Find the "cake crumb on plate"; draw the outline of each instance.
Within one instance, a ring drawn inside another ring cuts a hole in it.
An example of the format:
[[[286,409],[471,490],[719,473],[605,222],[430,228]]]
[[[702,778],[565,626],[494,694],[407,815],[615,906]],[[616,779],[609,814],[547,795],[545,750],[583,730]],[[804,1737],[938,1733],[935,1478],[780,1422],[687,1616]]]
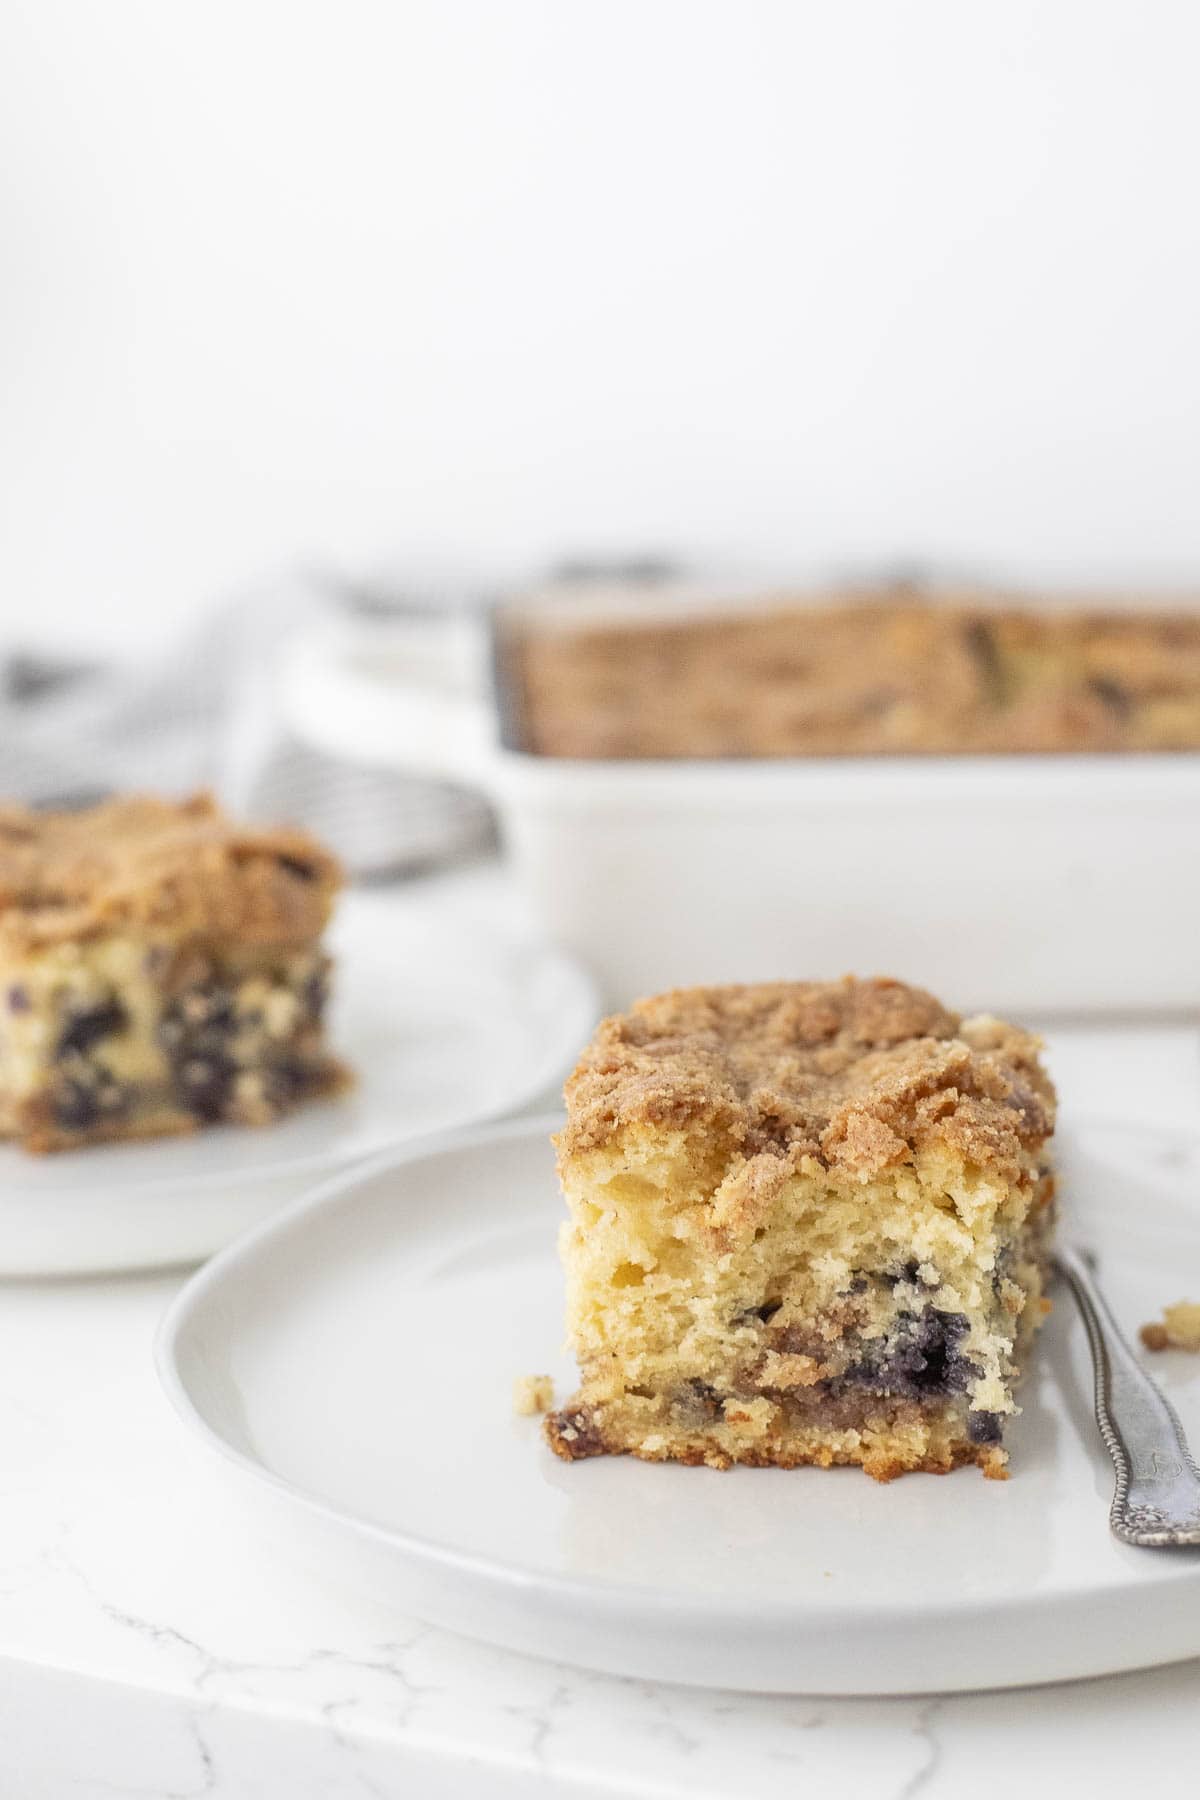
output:
[[[527,1417],[547,1413],[552,1408],[554,1401],[554,1388],[552,1378],[544,1373],[519,1377],[513,1382],[512,1409],[517,1415]]]
[[[1164,1309],[1163,1320],[1142,1325],[1139,1335],[1144,1346],[1154,1352],[1170,1348],[1200,1353],[1200,1304],[1181,1301]]]

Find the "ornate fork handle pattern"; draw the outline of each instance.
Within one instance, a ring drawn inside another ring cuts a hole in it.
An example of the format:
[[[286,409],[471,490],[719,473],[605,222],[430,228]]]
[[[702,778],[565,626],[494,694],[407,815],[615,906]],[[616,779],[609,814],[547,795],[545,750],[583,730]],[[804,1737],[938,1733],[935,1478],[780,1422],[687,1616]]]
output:
[[[1094,1397],[1097,1422],[1117,1474],[1110,1516],[1111,1529],[1120,1540],[1139,1547],[1200,1546],[1200,1473],[1173,1407],[1138,1362],[1124,1338],[1080,1251],[1065,1245],[1056,1252],[1055,1266],[1071,1287],[1088,1332],[1095,1377]]]

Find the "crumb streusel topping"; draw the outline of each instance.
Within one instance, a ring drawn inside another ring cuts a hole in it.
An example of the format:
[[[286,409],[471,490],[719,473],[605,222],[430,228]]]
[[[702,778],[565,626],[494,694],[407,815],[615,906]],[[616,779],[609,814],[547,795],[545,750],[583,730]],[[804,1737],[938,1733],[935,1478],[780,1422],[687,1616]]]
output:
[[[242,827],[226,818],[210,794],[198,794],[178,802],[143,796],[115,799],[82,812],[41,812],[14,805],[0,806],[0,949],[17,952],[67,940],[77,940],[126,926],[161,928],[181,937],[235,939],[246,944],[300,944],[318,935],[327,921],[342,874],[334,857],[299,829]]]
[[[966,1159],[1015,1174],[1029,1148],[1038,1146],[1053,1126],[1054,1090],[1037,1060],[1037,1038],[989,1017],[962,1021],[926,992],[893,980],[846,978],[836,982],[795,982],[677,990],[636,1004],[628,1013],[604,1020],[567,1085],[568,1123],[558,1139],[560,1158],[601,1147],[628,1126],[686,1127],[701,1122],[758,1164],[759,1180],[774,1173],[763,1159],[791,1168],[805,1155],[850,1174],[872,1175],[934,1141]]]

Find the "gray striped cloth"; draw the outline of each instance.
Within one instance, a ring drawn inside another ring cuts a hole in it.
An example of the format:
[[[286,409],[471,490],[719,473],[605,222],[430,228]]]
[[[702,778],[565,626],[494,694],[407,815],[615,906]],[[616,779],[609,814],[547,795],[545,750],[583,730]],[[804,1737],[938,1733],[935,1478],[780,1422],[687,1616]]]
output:
[[[384,879],[414,874],[492,847],[492,816],[481,796],[451,784],[357,766],[319,753],[288,736],[274,701],[274,676],[279,647],[289,635],[343,600],[324,582],[296,576],[230,600],[172,653],[140,663],[89,664],[0,646],[0,797],[37,805],[77,805],[115,791],[146,790],[178,794],[206,785],[242,818],[303,824],[331,845],[357,879]]]

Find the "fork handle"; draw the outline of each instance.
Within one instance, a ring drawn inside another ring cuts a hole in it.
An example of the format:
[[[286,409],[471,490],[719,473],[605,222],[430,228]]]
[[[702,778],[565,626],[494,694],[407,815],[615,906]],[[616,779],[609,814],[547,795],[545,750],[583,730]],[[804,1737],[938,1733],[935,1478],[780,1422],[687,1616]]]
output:
[[[1116,1485],[1110,1515],[1111,1529],[1120,1540],[1143,1548],[1200,1544],[1200,1474],[1175,1410],[1137,1360],[1126,1341],[1082,1254],[1066,1245],[1057,1250],[1054,1263],[1071,1288],[1085,1323],[1093,1356],[1095,1412],[1100,1431],[1116,1472]]]
[[[1063,1245],[1054,1258],[1056,1268],[1069,1284],[1087,1329],[1096,1381],[1096,1422],[1118,1476],[1108,1521],[1122,1542],[1156,1549],[1169,1544],[1200,1544],[1200,1475],[1175,1409],[1134,1355],[1080,1252]]]

